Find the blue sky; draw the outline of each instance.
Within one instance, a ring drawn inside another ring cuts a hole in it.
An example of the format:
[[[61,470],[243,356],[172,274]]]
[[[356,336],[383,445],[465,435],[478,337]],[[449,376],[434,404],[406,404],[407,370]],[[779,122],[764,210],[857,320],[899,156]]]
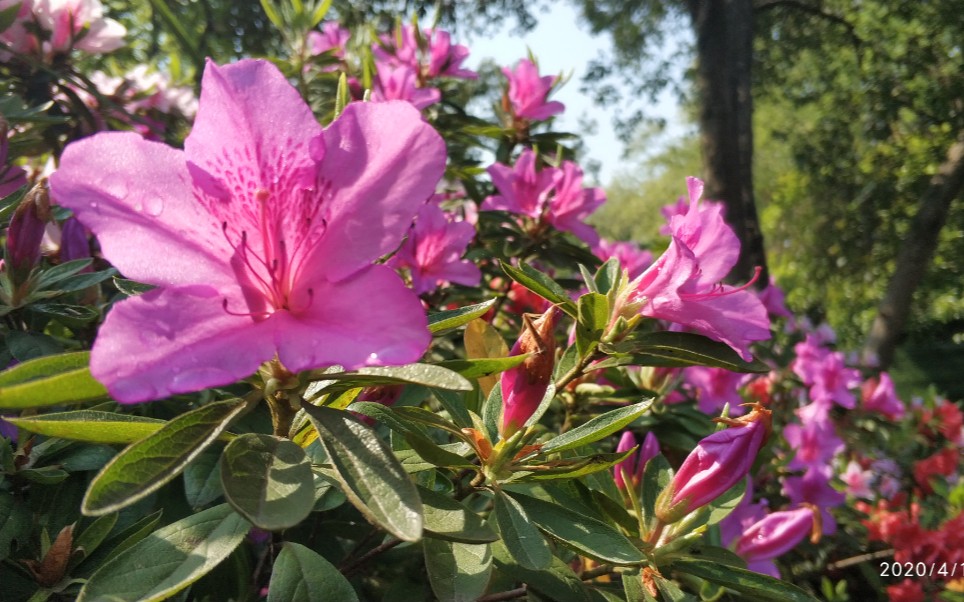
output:
[[[491,58],[501,65],[511,65],[527,55],[527,47],[538,58],[541,74],[572,74],[571,80],[551,97],[566,104],[566,111],[558,121],[558,129],[579,133],[579,118],[587,114],[596,120],[597,134],[590,136],[584,135],[590,158],[601,162],[600,183],[605,185],[616,172],[631,166],[620,158],[624,147],[613,130],[610,114],[597,111],[589,96],[579,92],[580,81],[590,61],[612,46],[607,35],[593,37],[573,6],[568,2],[557,2],[551,11],[537,14],[538,27],[524,36],[511,32],[511,27],[503,28],[498,34],[484,38],[477,36],[458,40],[468,45],[472,53],[467,62],[470,67],[477,67],[482,60]],[[664,94],[659,103],[649,114],[667,119],[669,134],[681,132],[682,128],[677,117],[677,108],[668,94]]]

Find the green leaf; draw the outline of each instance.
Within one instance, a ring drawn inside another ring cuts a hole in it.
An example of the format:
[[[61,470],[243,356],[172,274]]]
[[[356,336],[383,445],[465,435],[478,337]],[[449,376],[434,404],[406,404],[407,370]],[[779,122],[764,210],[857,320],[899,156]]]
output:
[[[604,333],[609,321],[609,299],[603,294],[590,292],[583,295],[578,299],[578,316],[576,324],[576,344],[578,353],[582,357],[588,356],[597,346]]]
[[[601,414],[576,428],[566,432],[543,445],[541,453],[559,452],[580,447],[598,440],[620,430],[634,421],[650,408],[653,400],[649,399],[640,402]]]
[[[157,431],[166,423],[162,420],[146,417],[91,410],[79,410],[18,418],[6,418],[8,422],[28,431],[46,436],[102,444],[126,444],[141,440]]]
[[[424,512],[424,527],[426,535],[432,537],[449,541],[473,544],[496,541],[498,536],[477,514],[469,509],[463,504],[446,495],[419,486],[418,491],[422,500]]]
[[[742,479],[712,502],[709,506],[710,510],[707,520],[707,525],[713,525],[718,523],[728,516],[739,504],[746,492],[746,479]]]
[[[423,528],[422,505],[417,490],[387,444],[378,437],[375,432],[347,412],[306,404],[304,408],[319,434],[319,441],[328,455],[344,492],[350,501],[366,518],[400,539],[407,541],[416,541],[421,537]]]
[[[127,447],[102,469],[90,485],[82,503],[82,513],[95,516],[119,510],[149,495],[177,476],[181,470],[217,439],[249,406],[239,400],[229,400],[210,404],[178,416],[150,436]]]
[[[484,428],[484,433],[491,442],[497,441],[501,424],[503,405],[503,401],[501,389],[501,384],[496,384],[491,391],[483,403],[481,420]]]
[[[120,555],[153,532],[160,520],[163,511],[159,510],[150,515],[145,516],[106,541],[80,563],[80,568],[74,576],[79,577],[85,577],[89,575],[109,560]]]
[[[202,453],[192,462],[185,467],[183,474],[185,496],[189,505],[196,510],[205,507],[223,494],[223,489],[221,484],[220,475],[221,450],[214,448],[210,448]]]
[[[654,519],[657,496],[669,485],[673,475],[673,470],[663,455],[659,454],[647,462],[642,476],[641,493],[641,506],[644,516],[648,519]]]
[[[595,275],[594,280],[598,292],[607,295],[619,281],[621,277],[622,269],[618,260],[614,257],[606,261],[597,271]]]
[[[64,373],[87,367],[89,363],[90,352],[84,351],[41,357],[21,363],[0,373],[0,388],[8,387],[12,385],[25,383],[29,381]]]
[[[353,386],[368,386],[386,384],[417,384],[442,389],[468,391],[472,389],[472,383],[457,373],[440,366],[428,364],[411,364],[402,366],[372,367],[361,368],[354,372],[333,373],[322,376],[326,380],[338,380],[347,381]]]
[[[593,370],[622,365],[635,365],[669,367],[706,366],[723,368],[734,372],[749,373],[765,373],[770,371],[770,367],[756,359],[750,362],[745,361],[731,348],[727,345],[693,333],[673,332],[664,331],[644,334],[629,340],[618,343],[599,346],[603,352],[615,356],[593,366]]]
[[[63,352],[63,347],[57,340],[48,335],[36,332],[11,331],[6,333],[5,340],[6,346],[10,354],[18,361],[24,362],[45,356],[49,356]]]
[[[554,304],[558,305],[564,312],[574,318],[578,317],[578,311],[565,289],[547,275],[525,264],[518,268],[502,261],[501,267],[509,277],[528,289]]]
[[[432,393],[441,405],[449,414],[456,425],[461,428],[467,428],[472,426],[472,420],[465,403],[465,393],[452,392],[442,389],[433,389]]]
[[[114,602],[152,602],[166,599],[189,585],[210,571],[233,552],[252,526],[225,503],[173,523],[157,531],[130,547],[125,554],[114,557],[94,573],[78,595],[77,602],[93,602],[102,600]]]
[[[32,514],[27,505],[22,503],[11,493],[4,491],[0,491],[0,562],[9,556],[12,542],[17,541],[22,548],[30,537],[32,529]]]
[[[496,491],[493,511],[501,537],[511,557],[523,567],[532,570],[542,570],[548,568],[552,561],[552,553],[546,541],[537,528],[533,525],[532,520],[518,502],[501,491]]]
[[[439,362],[437,365],[456,372],[467,378],[473,379],[498,374],[522,364],[529,356],[529,354],[518,355],[501,358],[458,359]]]
[[[74,274],[59,281],[56,285],[56,290],[60,292],[74,292],[83,290],[111,278],[117,274],[117,270],[113,268],[96,272]]]
[[[115,276],[113,279],[113,283],[118,290],[125,295],[130,296],[136,296],[154,289],[156,286],[121,278]]]
[[[63,263],[45,270],[38,277],[36,283],[36,289],[48,289],[68,278],[80,272],[91,265],[93,259],[88,257]]]
[[[235,438],[226,447],[222,456],[220,475],[222,487],[227,501],[243,516],[256,526],[266,530],[279,530],[297,525],[308,516],[314,504],[314,483],[310,464],[302,448],[288,440],[264,434],[248,433]]]
[[[523,426],[526,427],[536,424],[546,412],[555,396],[556,390],[554,384],[549,383],[544,394],[539,404],[530,416],[525,422]]]
[[[519,503],[526,513],[537,526],[552,537],[582,554],[600,561],[623,565],[632,565],[646,562],[646,556],[624,536],[608,524],[559,505],[518,493],[510,493],[511,497]]]
[[[285,542],[273,565],[267,598],[268,602],[326,602],[331,601],[358,602],[358,596],[351,585],[338,569],[322,556],[310,549],[297,543]]]
[[[512,482],[521,482],[564,479],[572,479],[609,469],[633,454],[635,449],[619,453],[604,453],[568,458],[554,462],[543,469],[535,468],[541,465],[524,466],[521,471],[532,471],[527,473],[518,471],[513,473]]]
[[[118,514],[113,513],[99,517],[95,520],[78,536],[74,538],[72,546],[74,550],[70,562],[72,567],[77,565],[84,559],[92,554],[104,541],[110,533],[118,519]]]
[[[26,362],[0,374],[0,409],[20,409],[41,407],[106,399],[108,395],[107,389],[92,377],[86,363],[89,355],[85,353],[42,357]],[[82,367],[67,368],[82,360]]]
[[[429,331],[436,335],[443,334],[462,326],[474,319],[480,317],[486,313],[493,307],[497,300],[492,299],[481,303],[431,314],[428,317],[428,323]]]
[[[815,602],[817,599],[798,587],[775,578],[748,570],[704,560],[681,558],[672,563],[673,569],[698,577],[740,593],[742,599],[769,602],[776,600],[783,602]]]
[[[68,304],[52,303],[35,303],[28,306],[31,312],[38,313],[54,319],[67,326],[73,328],[84,327],[88,325],[99,318],[100,314],[96,309],[86,306]]]
[[[492,570],[492,556],[489,544],[470,544],[431,539],[426,539],[422,543],[426,569],[433,593],[440,602],[472,602],[485,593]]]

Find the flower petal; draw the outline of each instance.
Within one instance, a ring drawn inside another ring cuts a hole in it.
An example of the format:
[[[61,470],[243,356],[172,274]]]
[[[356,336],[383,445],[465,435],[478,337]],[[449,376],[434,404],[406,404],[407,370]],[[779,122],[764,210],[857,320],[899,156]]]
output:
[[[358,272],[349,279],[338,282],[319,281],[311,284],[312,298],[310,307],[298,315],[282,312],[275,313],[268,321],[272,326],[280,360],[285,367],[294,372],[337,364],[349,369],[370,365],[397,365],[418,361],[430,343],[431,337],[427,329],[427,319],[418,299],[392,270],[384,266],[377,265]]]
[[[267,321],[255,322],[249,317],[229,314],[222,305],[224,297],[216,289],[203,285],[156,290],[118,303],[107,316],[92,350],[91,369],[93,376],[105,385],[116,400],[125,403],[137,403],[161,398],[177,393],[190,392],[209,387],[230,384],[255,372],[262,362],[272,359],[275,351]]]
[[[233,274],[226,260],[232,253],[215,220],[196,200],[182,152],[159,143],[146,141],[134,133],[109,132],[97,134],[70,144],[63,153],[59,170],[50,176],[52,194],[57,203],[74,211],[79,220],[97,236],[104,254],[126,277],[154,285],[174,285],[204,282],[216,287],[234,282]]]
[[[332,186],[332,196],[327,214],[327,231],[307,265],[323,271],[328,280],[337,281],[363,268],[379,257],[396,248],[419,208],[432,195],[444,169],[446,152],[443,140],[433,128],[423,121],[418,111],[407,102],[352,103],[324,133],[326,153],[321,170],[321,178]]]

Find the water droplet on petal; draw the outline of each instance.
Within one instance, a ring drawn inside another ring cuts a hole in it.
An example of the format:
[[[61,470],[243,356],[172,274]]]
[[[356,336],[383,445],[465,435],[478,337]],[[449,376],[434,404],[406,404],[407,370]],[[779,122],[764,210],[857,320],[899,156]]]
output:
[[[108,194],[119,200],[125,199],[129,195],[129,190],[127,182],[125,178],[118,175],[113,174],[108,176],[101,181],[101,185],[104,191]]]
[[[140,202],[136,202],[133,207],[133,208],[136,212],[140,212],[143,210],[143,206]]]

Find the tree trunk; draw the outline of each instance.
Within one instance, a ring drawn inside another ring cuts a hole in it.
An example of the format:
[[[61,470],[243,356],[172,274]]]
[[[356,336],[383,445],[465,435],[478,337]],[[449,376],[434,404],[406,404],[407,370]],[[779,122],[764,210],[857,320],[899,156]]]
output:
[[[697,62],[697,87],[699,96],[701,140],[705,169],[706,198],[722,200],[727,206],[726,220],[734,229],[741,243],[740,257],[730,277],[737,282],[747,282],[758,265],[763,270],[758,286],[763,288],[768,282],[764,245],[754,200],[752,172],[753,141],[752,122],[751,70],[753,51],[753,0],[686,0],[696,38]]]
[[[952,201],[959,195],[964,187],[964,131],[948,150],[945,160],[931,180],[920,201],[920,206],[897,256],[895,271],[889,283],[862,351],[862,358],[865,364],[871,365],[875,363],[882,369],[888,368],[893,361],[896,347],[904,331],[912,305],[913,296],[923,277],[937,247],[939,233],[946,221]]]

